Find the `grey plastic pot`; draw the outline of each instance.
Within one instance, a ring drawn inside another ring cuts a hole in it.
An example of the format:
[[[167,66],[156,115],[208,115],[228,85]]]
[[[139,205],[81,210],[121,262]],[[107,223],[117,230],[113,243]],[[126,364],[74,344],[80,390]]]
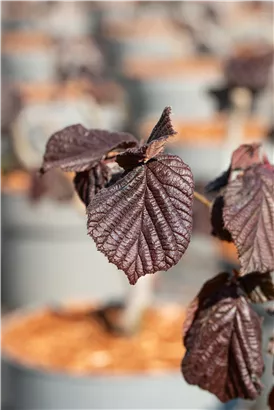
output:
[[[2,403],[11,410],[24,410],[93,409],[178,409],[188,408],[210,410],[219,408],[219,401],[212,395],[196,387],[188,385],[184,380],[179,371],[174,373],[115,375],[74,376],[60,373],[53,373],[28,367],[18,363],[3,353],[2,358]],[[9,324],[14,316],[18,319],[18,313],[5,318],[5,323]],[[23,310],[19,315],[24,314]]]
[[[57,56],[53,44],[49,44],[45,47],[44,45],[39,46],[39,45],[29,48],[24,48],[22,47],[18,49],[4,47],[2,51],[2,76],[12,81],[19,82],[39,82],[56,81],[56,60]],[[34,30],[33,34],[34,38],[37,33]],[[18,41],[20,41],[20,34],[18,34]],[[37,35],[42,35],[39,31]]]
[[[199,77],[184,75],[168,76],[161,78],[148,78],[136,79],[124,78],[122,81],[126,89],[131,112],[134,113],[135,124],[150,117],[158,117],[166,104],[172,107],[174,115],[184,119],[203,119],[212,117],[215,111],[214,101],[208,95],[207,90],[213,85],[221,81],[220,75],[213,73],[213,75]]]
[[[80,213],[72,204],[62,204],[45,200],[35,204],[31,204],[25,195],[3,193],[2,198],[2,302],[6,307],[11,308],[38,303],[57,303],[65,299],[70,300],[84,299],[91,300],[106,300],[110,298],[122,297],[126,291],[127,283],[126,276],[113,265],[108,263],[107,259],[99,252],[91,238],[87,236],[85,215]]]
[[[182,38],[180,42],[176,39],[171,37],[158,35],[159,36],[139,37],[134,37],[112,38],[107,39],[105,46],[105,51],[110,62],[118,68],[122,67],[124,62],[129,58],[140,58],[140,59],[149,57],[154,59],[186,57],[193,55],[194,48],[190,38]]]

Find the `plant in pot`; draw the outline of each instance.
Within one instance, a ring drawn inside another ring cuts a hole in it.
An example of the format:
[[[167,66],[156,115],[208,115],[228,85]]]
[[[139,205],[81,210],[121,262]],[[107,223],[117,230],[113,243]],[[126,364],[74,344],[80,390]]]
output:
[[[93,238],[99,251],[124,272],[136,293],[125,306],[77,310],[62,308],[55,311],[39,312],[6,328],[3,339],[4,350],[12,357],[21,358],[22,362],[50,369],[50,364],[58,354],[56,369],[65,369],[74,349],[68,349],[68,335],[73,335],[75,352],[84,339],[97,344],[92,353],[88,344],[84,354],[81,350],[74,366],[80,373],[99,374],[153,370],[179,367],[176,341],[169,339],[171,329],[167,327],[166,320],[175,326],[173,311],[169,316],[160,315],[156,321],[151,309],[147,311],[148,301],[133,305],[133,301],[143,300],[138,285],[153,277],[154,272],[167,270],[179,262],[186,250],[191,239],[193,198],[195,197],[209,207],[214,235],[223,240],[233,241],[238,250],[240,270],[220,273],[205,284],[185,313],[183,342],[186,350],[181,367],[186,382],[214,394],[202,398],[198,406],[208,406],[207,398],[216,396],[222,403],[237,398],[254,400],[262,393],[262,385],[260,379],[263,373],[261,319],[252,308],[251,303],[261,303],[274,300],[274,291],[271,273],[274,269],[273,229],[274,219],[273,197],[274,169],[264,154],[261,158],[259,144],[242,145],[233,153],[229,169],[209,185],[210,191],[218,193],[213,203],[195,191],[191,169],[177,156],[163,153],[168,137],[175,135],[170,118],[171,109],[167,107],[145,143],[141,145],[131,134],[86,129],[80,124],[68,127],[54,134],[48,142],[41,170],[42,175],[54,167],[75,173],[75,189],[86,206],[88,234]],[[163,378],[164,384],[159,383],[159,378],[120,379],[99,377],[95,383],[102,388],[102,383],[108,386],[100,392],[100,399],[96,401],[91,377],[85,381],[93,393],[88,405],[104,408],[110,405],[104,395],[110,388],[109,382],[114,383],[111,393],[112,405],[162,408],[192,404],[192,398],[181,380],[181,396],[176,379]],[[97,367],[88,365],[87,353],[96,355]],[[32,333],[26,348],[18,340],[26,339],[28,330]],[[138,327],[148,339],[141,341],[138,337]],[[176,353],[174,361],[166,357],[167,351]],[[74,393],[78,383],[73,379],[69,385]],[[47,408],[51,408],[53,402],[48,398]],[[77,326],[85,319],[85,328]],[[148,364],[153,356],[154,364],[149,368]],[[81,401],[78,390],[77,409]],[[198,389],[194,394],[199,396],[203,391]],[[210,402],[211,408],[219,402]],[[57,327],[62,329],[58,337]],[[165,345],[168,340],[174,344]],[[141,363],[140,352],[144,355]],[[175,390],[180,396],[174,397]],[[57,400],[55,408],[61,403]]]

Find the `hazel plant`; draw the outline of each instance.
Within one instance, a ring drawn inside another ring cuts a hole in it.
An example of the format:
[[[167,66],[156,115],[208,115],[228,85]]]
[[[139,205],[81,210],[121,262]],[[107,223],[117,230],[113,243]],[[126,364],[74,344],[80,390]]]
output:
[[[141,145],[135,137],[128,133],[116,132],[95,129],[89,130],[78,124],[67,127],[51,136],[47,144],[41,170],[42,174],[54,168],[75,172],[74,187],[86,207],[88,233],[95,242],[98,250],[127,275],[130,284],[134,285],[142,276],[160,271],[166,271],[178,263],[189,245],[192,229],[192,213],[194,197],[209,205],[213,236],[234,243],[238,251],[240,270],[230,273],[222,272],[206,283],[188,308],[183,334],[183,340],[186,350],[181,367],[185,381],[215,394],[223,403],[235,398],[254,399],[262,392],[261,376],[263,372],[261,320],[250,304],[274,300],[274,287],[271,274],[274,269],[274,168],[262,152],[259,144],[242,145],[233,153],[229,169],[208,185],[207,192],[216,194],[213,203],[194,191],[193,175],[189,166],[178,156],[163,153],[168,138],[176,134],[171,122],[171,107],[166,107],[145,144]]]

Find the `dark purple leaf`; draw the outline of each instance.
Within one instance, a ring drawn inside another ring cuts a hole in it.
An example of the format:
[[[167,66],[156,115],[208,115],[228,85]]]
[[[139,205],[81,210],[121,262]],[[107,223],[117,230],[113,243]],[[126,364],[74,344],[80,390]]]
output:
[[[117,163],[126,170],[128,169],[132,169],[141,164],[143,164],[163,152],[166,141],[166,138],[162,137],[161,139],[155,140],[148,144],[146,144],[138,148],[127,149],[126,151],[116,156]]]
[[[261,274],[260,272],[254,272],[247,275],[238,278],[238,282],[247,295],[249,300],[253,303],[265,303],[274,300],[274,285],[272,277],[270,273]]]
[[[105,156],[111,151],[117,149],[124,149],[137,146],[138,142],[131,134],[120,132],[109,132],[105,130],[100,130],[96,129],[88,130],[81,125],[77,124],[65,128],[51,136],[47,144],[42,167],[40,172],[45,172],[52,168],[60,168],[65,171],[69,171],[82,172],[90,169],[97,164]]]
[[[127,173],[113,185],[100,191],[89,205],[88,210],[88,233],[95,241],[98,249],[108,257],[109,261],[115,264],[120,269],[124,270],[131,284],[136,283],[139,277],[162,270],[167,270],[178,262],[188,246],[190,239],[192,227],[193,178],[189,167],[178,156],[164,155],[159,156]]]
[[[100,162],[89,171],[77,172],[74,178],[74,185],[77,192],[80,198],[87,207],[90,201],[109,181],[111,177],[111,172],[109,167],[102,162]]]
[[[31,183],[29,195],[32,201],[37,201],[45,197],[55,200],[60,201],[68,201],[72,199],[74,195],[73,185],[63,172],[57,169],[52,169],[46,174],[42,176],[36,171],[32,173],[31,179]]]
[[[171,113],[171,107],[166,107],[163,112],[158,122],[152,131],[147,143],[140,147],[129,149],[117,156],[117,161],[120,166],[126,170],[132,169],[141,164],[145,163],[151,159],[162,153],[168,137],[177,134],[177,133],[173,128],[170,117]]]
[[[262,162],[261,151],[261,144],[259,143],[255,143],[251,144],[244,144],[242,145],[237,149],[233,152],[231,160],[231,171],[238,170],[245,170],[250,167],[257,164],[261,164]]]
[[[166,107],[163,111],[163,112],[159,120],[153,129],[147,142],[148,143],[153,142],[151,141],[157,140],[163,137],[167,138],[168,136],[172,136],[177,134],[172,125],[170,116],[171,114],[171,107]]]
[[[223,212],[224,222],[225,227],[230,232],[237,249],[241,266],[241,270],[242,274],[257,272],[265,273],[274,270],[274,171],[274,167],[267,165],[256,165],[244,171],[244,174],[228,184],[225,194],[225,204]]]
[[[218,196],[213,203],[211,211],[211,218],[212,230],[211,234],[216,237],[224,241],[232,242],[232,238],[230,232],[226,229],[224,228],[223,213],[224,204],[224,200],[223,196]]]
[[[230,280],[230,273],[222,272],[206,282],[203,286],[199,293],[192,301],[188,307],[186,313],[186,318],[184,322],[183,331],[183,338],[184,338],[191,326],[193,322],[197,312],[200,306],[205,303],[205,301],[209,298]]]
[[[261,322],[258,316],[251,308],[245,298],[239,291],[238,285],[232,283],[223,285],[205,298],[201,300],[193,322],[186,333],[184,339],[186,353],[182,363],[182,372],[186,381],[210,392],[218,397],[223,403],[235,398],[254,399],[261,393],[262,387],[260,380],[264,366],[262,357]]]

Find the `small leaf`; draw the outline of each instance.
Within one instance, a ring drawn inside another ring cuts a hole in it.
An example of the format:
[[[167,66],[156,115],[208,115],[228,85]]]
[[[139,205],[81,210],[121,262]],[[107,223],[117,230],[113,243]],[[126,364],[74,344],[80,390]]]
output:
[[[258,272],[255,272],[238,278],[239,284],[243,288],[249,299],[253,303],[265,303],[274,300],[274,285],[272,277],[270,273],[262,274]]]
[[[168,137],[177,134],[177,133],[173,128],[170,117],[171,111],[171,107],[166,107],[163,112],[157,124],[153,129],[151,134],[146,144],[145,144],[140,147],[129,149],[117,156],[117,161],[120,166],[126,170],[132,169],[141,164],[145,163],[151,159],[162,153]]]
[[[116,160],[119,165],[126,170],[135,168],[137,166],[145,163],[149,160],[155,157],[163,152],[166,141],[166,138],[161,138],[150,143],[146,144],[139,148],[128,149],[124,152],[118,155],[117,156]]]
[[[95,241],[98,249],[108,257],[109,261],[115,264],[120,269],[124,270],[131,284],[135,284],[140,276],[162,270],[167,270],[178,262],[187,248],[190,240],[192,225],[193,178],[189,167],[178,156],[160,155],[154,159],[128,172],[113,185],[100,191],[89,205],[88,210],[88,233]]]
[[[258,316],[251,308],[245,298],[239,292],[238,284],[223,284],[218,290],[213,286],[214,291],[205,298],[201,300],[193,322],[184,338],[186,353],[182,362],[182,372],[186,381],[210,392],[218,397],[223,403],[235,398],[254,399],[261,393],[262,387],[260,380],[264,366],[262,357],[261,322]]]
[[[138,142],[131,134],[120,132],[109,132],[105,130],[100,130],[96,129],[88,130],[81,125],[77,124],[65,128],[51,136],[47,144],[41,171],[43,173],[52,168],[60,168],[65,171],[69,171],[82,172],[90,169],[97,164],[109,152],[115,149],[124,149],[137,146]]]
[[[177,134],[172,125],[170,116],[171,114],[171,107],[166,107],[163,111],[163,112],[159,120],[153,129],[147,142],[148,143],[159,139],[163,137],[167,138],[168,136],[172,136]]]
[[[87,207],[90,201],[109,181],[111,177],[111,172],[107,165],[106,165],[101,161],[90,170],[89,171],[77,172],[74,178],[74,185],[77,192],[80,198]]]
[[[237,149],[233,152],[231,162],[231,171],[238,170],[245,170],[250,167],[257,164],[261,164],[262,163],[261,150],[261,144],[257,143],[252,143],[254,144],[244,144],[242,145]]]
[[[224,227],[223,212],[224,204],[224,200],[223,196],[217,196],[217,197],[213,203],[213,205],[211,211],[211,218],[212,230],[211,234],[216,237],[224,241],[231,242],[232,242],[232,238],[230,232],[226,229]]]
[[[243,176],[239,176],[227,186],[225,194],[225,204],[223,212],[224,222],[225,228],[230,232],[237,249],[240,261],[242,274],[254,272],[266,273],[274,270],[274,167],[266,165],[255,165],[244,172]]]

